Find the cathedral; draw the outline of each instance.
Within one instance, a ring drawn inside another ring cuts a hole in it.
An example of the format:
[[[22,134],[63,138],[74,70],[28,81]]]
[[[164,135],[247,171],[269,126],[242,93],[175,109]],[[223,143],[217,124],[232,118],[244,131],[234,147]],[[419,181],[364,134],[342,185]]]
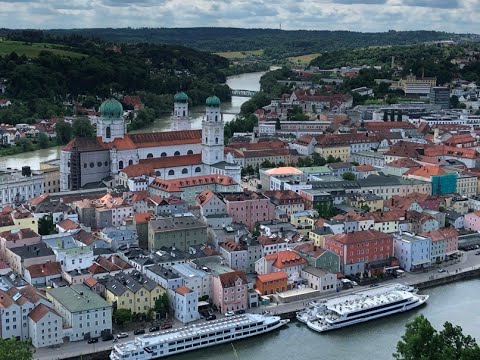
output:
[[[202,130],[191,130],[188,106],[188,97],[183,91],[174,96],[174,108],[171,120],[172,131],[152,133],[128,134],[126,130],[126,123],[123,117],[123,108],[120,102],[112,98],[105,101],[99,108],[100,116],[97,122],[95,138],[74,138],[61,150],[60,173],[61,190],[66,191],[98,186],[104,179],[115,179],[118,185],[119,173],[132,178],[150,176],[166,180],[213,174],[230,176],[236,182],[240,182],[240,166],[233,163],[232,155],[224,155],[224,124],[220,106],[220,99],[215,96],[207,97],[205,115],[202,122]]]

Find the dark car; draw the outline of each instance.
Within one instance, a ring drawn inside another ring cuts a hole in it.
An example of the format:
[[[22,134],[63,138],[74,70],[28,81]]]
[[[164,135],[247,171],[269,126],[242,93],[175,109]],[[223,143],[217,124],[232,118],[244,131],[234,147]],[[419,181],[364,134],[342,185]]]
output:
[[[216,319],[216,315],[210,315],[205,319],[208,321],[215,320]]]
[[[138,335],[146,333],[145,332],[145,330],[143,329],[138,329],[133,332],[135,334],[133,335]]]
[[[158,331],[160,330],[160,326],[156,325],[158,326],[154,326],[149,328],[149,332],[153,332]]]
[[[376,287],[380,286],[378,285],[380,284],[371,284],[370,286],[371,288]]]
[[[87,341],[88,343],[89,344],[96,343],[98,342],[98,338],[91,338]]]
[[[160,329],[164,330],[167,329],[171,329],[173,325],[170,323],[166,323],[162,325],[161,325]]]
[[[236,314],[245,314],[245,310],[241,309],[243,310],[240,310],[236,311]]]
[[[114,339],[114,338],[113,334],[108,334],[110,335],[106,335],[102,337],[102,341],[110,341]]]

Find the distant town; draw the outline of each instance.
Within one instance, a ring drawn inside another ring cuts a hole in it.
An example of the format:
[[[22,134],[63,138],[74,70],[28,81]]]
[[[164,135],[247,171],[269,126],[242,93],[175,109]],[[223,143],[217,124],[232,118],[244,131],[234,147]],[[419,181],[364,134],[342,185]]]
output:
[[[0,124],[0,151],[31,150],[61,144],[60,158],[42,162],[35,168],[21,164],[0,170],[0,337],[31,341],[37,359],[67,358],[112,350],[110,359],[120,359],[142,350],[154,357],[165,355],[141,336],[142,346],[129,340],[146,332],[172,342],[167,335],[174,331],[194,341],[189,325],[197,324],[198,340],[210,321],[221,328],[223,319],[262,333],[285,325],[297,312],[326,300],[353,294],[359,289],[373,292],[370,298],[379,302],[416,300],[421,305],[429,298],[396,284],[424,287],[465,278],[480,270],[480,88],[466,76],[442,82],[435,76],[425,76],[425,68],[414,73],[393,57],[388,65],[389,78],[365,78],[385,71],[384,65],[345,66],[329,69],[293,61],[283,68],[267,72],[262,79],[274,75],[274,81],[260,90],[231,89],[231,95],[246,97],[239,115],[231,124],[224,121],[223,102],[214,92],[203,99],[201,129],[192,128],[192,92],[188,88],[170,95],[170,130],[144,133],[128,131],[133,120],[146,115],[143,95],[110,90],[110,96],[95,97],[90,104],[68,101],[72,114],[24,122]],[[13,108],[18,100],[9,93],[10,79],[0,79],[0,109]],[[480,52],[472,51],[450,61],[462,69],[479,62]],[[320,332],[328,330],[335,318],[327,317],[309,327]],[[441,41],[428,45],[448,50],[455,42]],[[170,354],[189,350],[179,342],[171,345]],[[261,325],[261,316],[276,319]],[[340,315],[347,306],[336,302]],[[349,83],[359,85],[342,92]],[[243,60],[251,65],[252,55]],[[355,303],[347,297],[345,304]]]

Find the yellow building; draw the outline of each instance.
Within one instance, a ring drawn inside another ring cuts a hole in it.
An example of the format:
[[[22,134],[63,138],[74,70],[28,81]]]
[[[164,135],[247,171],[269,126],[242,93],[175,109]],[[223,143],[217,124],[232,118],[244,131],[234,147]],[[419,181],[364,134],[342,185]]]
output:
[[[350,146],[348,145],[337,145],[331,144],[333,145],[322,145],[315,147],[315,152],[319,154],[322,157],[326,159],[330,156],[334,157],[335,158],[339,158],[344,162],[348,162],[350,159]]]
[[[60,167],[58,163],[57,165],[58,160],[52,160],[54,161],[40,163],[40,169],[44,177],[44,193],[53,193],[60,192]]]
[[[349,206],[360,209],[364,209],[367,211],[374,212],[378,210],[383,211],[384,207],[384,199],[374,194],[353,194],[347,198],[347,202]],[[368,209],[365,208],[368,207]]]
[[[105,298],[110,304],[115,305],[117,309],[126,309],[131,310],[132,313],[148,313],[148,311],[154,308],[155,302],[166,290],[154,281],[135,271],[129,274],[121,273],[109,278],[105,284]]]
[[[0,215],[2,218],[2,222],[3,226],[0,226],[0,232],[8,231],[14,229],[24,229],[28,228],[37,233],[38,233],[38,220],[40,219],[34,217],[32,213],[26,210],[20,208],[9,213]]]
[[[318,217],[318,212],[311,210],[304,210],[306,211],[301,211],[294,213],[290,214],[290,223],[295,226],[298,232],[303,235],[308,235],[309,232],[315,228],[315,222]]]
[[[332,230],[329,227],[323,226],[311,231],[310,231],[308,235],[310,240],[312,240],[315,246],[319,247],[324,248],[326,235],[327,236],[331,235],[333,234]]]

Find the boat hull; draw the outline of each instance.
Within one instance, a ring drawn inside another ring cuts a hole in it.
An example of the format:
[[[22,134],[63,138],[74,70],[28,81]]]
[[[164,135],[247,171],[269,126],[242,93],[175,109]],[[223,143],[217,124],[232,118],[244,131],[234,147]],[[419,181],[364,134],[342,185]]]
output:
[[[319,324],[319,320],[311,321],[307,322],[308,327],[313,330],[321,333],[338,329],[361,323],[380,318],[408,311],[423,305],[425,304],[429,297],[429,295],[418,295],[418,301],[413,302],[404,306],[403,307],[380,313],[374,314],[368,317],[353,319],[351,321],[338,324],[333,323],[328,326],[324,326]]]

